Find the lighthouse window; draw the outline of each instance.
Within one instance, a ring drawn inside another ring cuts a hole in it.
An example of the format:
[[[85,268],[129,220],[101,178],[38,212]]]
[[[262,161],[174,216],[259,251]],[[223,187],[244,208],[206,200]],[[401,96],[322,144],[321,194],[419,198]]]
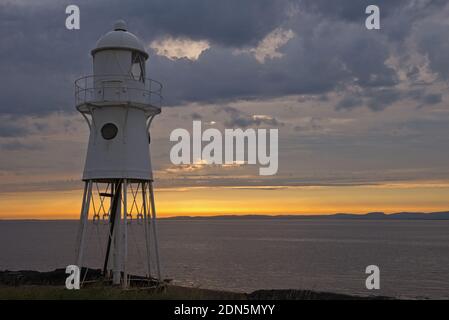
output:
[[[141,54],[137,52],[133,52],[132,57],[131,76],[132,74],[133,79],[143,82],[144,82],[145,76],[145,61]]]
[[[101,133],[102,137],[106,140],[111,140],[115,138],[117,134],[118,130],[117,126],[111,123],[106,123],[101,129]]]

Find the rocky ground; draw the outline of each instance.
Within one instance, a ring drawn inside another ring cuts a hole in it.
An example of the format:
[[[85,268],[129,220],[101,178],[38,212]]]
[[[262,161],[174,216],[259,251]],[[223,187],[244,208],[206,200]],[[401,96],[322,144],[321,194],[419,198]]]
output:
[[[154,279],[146,279],[142,277],[132,276],[131,287],[126,290],[111,285],[109,281],[105,281],[100,270],[89,269],[84,279],[84,284],[81,290],[67,290],[65,286],[66,274],[64,269],[57,269],[49,272],[27,271],[0,271],[0,299],[179,299],[200,300],[204,299],[223,300],[321,300],[388,299],[390,298],[377,296],[363,297],[306,290],[259,290],[249,293],[242,293],[186,287],[171,285],[169,279],[160,284]],[[86,269],[83,268],[81,273],[84,277]]]

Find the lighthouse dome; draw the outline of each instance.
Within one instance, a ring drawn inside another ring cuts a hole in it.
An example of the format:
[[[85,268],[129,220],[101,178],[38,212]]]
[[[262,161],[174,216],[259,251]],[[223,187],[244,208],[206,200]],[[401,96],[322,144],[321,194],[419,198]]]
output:
[[[145,48],[141,40],[132,33],[128,32],[126,22],[123,20],[117,20],[114,25],[114,30],[110,31],[104,35],[98,40],[95,48],[91,52],[92,56],[99,51],[106,50],[120,49],[137,51],[143,54],[146,60],[148,58],[148,54],[145,50]]]

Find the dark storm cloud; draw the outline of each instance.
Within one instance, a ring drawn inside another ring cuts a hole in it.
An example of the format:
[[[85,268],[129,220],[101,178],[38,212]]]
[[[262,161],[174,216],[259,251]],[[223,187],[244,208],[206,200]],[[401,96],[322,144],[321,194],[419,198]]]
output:
[[[393,89],[383,89],[379,90],[373,90],[367,94],[368,98],[367,99],[367,106],[374,111],[380,111],[386,108],[396,102],[400,100],[401,96],[400,91]]]
[[[219,1],[189,0],[190,1],[155,0],[151,1],[76,1],[22,5],[9,3],[0,3],[0,72],[8,78],[2,77],[0,91],[0,113],[9,114],[42,114],[57,110],[66,111],[73,111],[73,81],[79,76],[91,73],[89,53],[99,36],[110,29],[113,21],[122,17],[129,20],[132,30],[148,43],[153,39],[166,35],[188,37],[194,39],[205,39],[222,45],[235,47],[255,44],[283,21],[288,1],[259,0],[242,2],[237,0]],[[77,31],[68,31],[65,27],[65,7],[69,4],[78,4],[81,12],[81,29]],[[176,77],[181,71],[175,70],[170,76]],[[198,101],[204,100],[200,94]],[[180,89],[175,87],[173,91]]]
[[[267,126],[283,126],[284,124],[273,117],[265,116],[259,116],[254,117],[247,114],[232,107],[226,106],[221,106],[218,110],[219,112],[223,112],[227,114],[228,118],[225,122],[225,126],[234,128],[235,127],[245,128],[252,126],[259,126],[263,125]]]
[[[0,125],[0,138],[7,138],[12,137],[25,136],[29,133],[28,129],[15,123],[11,123],[9,118],[2,118],[1,121],[2,121]]]
[[[366,87],[392,86],[398,83],[397,76],[394,70],[385,63],[389,56],[388,44],[382,36],[357,27],[349,27],[341,23],[321,22],[318,29],[314,23],[312,17],[304,16],[304,19],[290,26],[296,30],[301,30],[283,47],[278,50],[285,55],[280,59],[267,60],[262,65],[250,54],[233,54],[233,48],[212,48],[203,52],[198,61],[194,62],[183,59],[172,61],[164,57],[154,56],[152,62],[153,73],[166,85],[166,104],[177,104],[201,100],[213,103],[218,101],[241,98],[254,99],[296,94],[321,94],[326,93],[344,85],[353,83]]]
[[[434,105],[442,102],[442,94],[438,93],[428,93],[426,89],[400,90],[393,88],[366,88],[368,89],[353,93],[348,93],[337,103],[336,108],[338,110],[350,110],[359,107],[366,106],[374,111],[381,111],[395,103],[403,99],[408,99],[412,100],[418,108]]]
[[[354,1],[342,0],[299,0],[300,6],[304,9],[326,18],[345,21],[359,24],[360,23],[364,24],[366,16],[361,14],[370,5],[377,5],[381,10],[381,19],[382,23],[385,27],[383,31],[391,34],[397,33],[404,34],[404,31],[410,31],[410,24],[417,19],[428,16],[447,5],[447,0],[420,0],[416,1],[404,0],[358,0]]]
[[[250,127],[267,126],[274,126],[279,127],[285,125],[281,122],[280,122],[274,118],[266,119],[255,118],[247,116],[236,116],[225,122],[226,127],[235,128],[246,128]]]
[[[212,48],[206,51],[194,62],[184,59],[173,61],[152,52],[149,63],[149,75],[162,81],[165,86],[165,99],[167,106],[188,102],[216,102],[240,99],[258,99],[294,94],[323,94],[352,85],[369,88],[378,95],[380,100],[368,104],[379,111],[397,99],[392,88],[398,83],[396,72],[386,64],[394,46],[398,46],[405,36],[413,32],[410,24],[437,12],[447,4],[442,1],[376,1],[381,8],[383,28],[381,32],[369,32],[364,27],[366,1],[282,0],[278,1],[264,0],[239,1],[183,0],[115,1],[83,1],[34,3],[29,5],[6,3],[0,4],[0,71],[3,75],[0,88],[0,114],[43,114],[55,111],[73,112],[73,82],[77,77],[91,73],[91,59],[89,53],[99,36],[109,30],[114,20],[121,18],[129,20],[130,28],[148,44],[155,39],[168,36],[210,41]],[[431,68],[447,79],[449,73],[447,37],[448,32],[441,22],[429,19],[417,36],[421,50],[428,55]],[[234,50],[252,48],[273,30],[280,27],[292,31],[296,34],[287,44],[277,50],[283,54],[282,58],[268,59],[262,64],[249,53],[235,54]],[[65,7],[69,4],[78,4],[81,10],[81,31],[69,31],[65,29]],[[341,107],[357,105],[349,99],[342,103]],[[428,97],[427,103],[434,104],[438,97]],[[383,100],[387,105],[380,105]]]
[[[449,29],[447,26],[446,21],[429,21],[421,25],[421,28],[417,30],[417,43],[421,52],[428,56],[430,67],[436,72],[447,81],[449,78],[449,64],[448,60],[449,52],[449,45],[448,41],[449,35]]]
[[[437,104],[441,102],[442,102],[442,94],[429,94],[423,97],[423,102],[427,105],[432,105]]]
[[[254,44],[283,22],[287,10],[291,1],[285,0],[276,1],[268,0],[254,0],[250,1],[232,0],[190,0],[186,1],[178,0],[155,0],[151,1],[135,1],[124,7],[122,1],[115,1],[121,11],[133,18],[150,33],[152,37],[158,37],[167,34],[173,36],[184,36],[194,39],[207,39],[219,44],[236,47]]]
[[[363,106],[364,103],[362,97],[358,95],[346,95],[340,100],[336,106],[337,111],[338,110],[342,110],[344,109],[348,110],[353,109],[357,107]]]
[[[65,111],[73,111],[73,82],[75,78],[89,70],[87,51],[96,37],[89,36],[89,31],[69,32],[65,27],[65,5],[61,4],[49,6],[45,5],[15,5],[6,3],[0,5],[0,36],[1,40],[0,51],[0,72],[6,76],[1,79],[0,94],[0,113],[9,114],[27,114],[38,115],[60,110]]]
[[[26,143],[16,140],[12,140],[14,141],[4,142],[0,143],[0,150],[7,151],[14,151],[29,150],[27,151],[35,150],[39,150],[43,149],[41,144],[31,143]]]
[[[0,114],[0,138],[25,137],[38,133],[38,134],[43,132],[47,130],[49,126],[46,123],[34,121],[32,118],[28,118],[28,121],[24,121],[23,117],[17,116],[9,116],[11,115],[1,116]]]

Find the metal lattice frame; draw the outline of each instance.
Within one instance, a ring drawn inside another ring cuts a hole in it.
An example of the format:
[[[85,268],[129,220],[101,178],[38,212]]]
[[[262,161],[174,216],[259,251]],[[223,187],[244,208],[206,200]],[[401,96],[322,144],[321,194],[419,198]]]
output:
[[[85,182],[80,219],[80,223],[77,238],[76,265],[81,268],[83,264],[84,252],[88,244],[85,239],[90,214],[98,237],[101,254],[104,258],[104,276],[109,279],[111,268],[113,276],[113,283],[117,284],[121,282],[124,287],[128,287],[130,279],[128,275],[127,263],[128,259],[128,226],[132,232],[131,224],[143,225],[145,238],[145,248],[147,276],[151,279],[151,250],[154,250],[156,274],[157,280],[161,280],[156,220],[156,214],[152,181],[148,180],[129,181],[125,179],[115,179],[108,181],[97,181],[89,180]],[[100,222],[108,226],[106,252],[101,245],[99,226]],[[132,238],[135,242],[139,258],[141,255],[134,233],[130,233]],[[120,241],[123,249],[121,258],[119,246]],[[111,198],[108,207],[106,198]],[[111,267],[111,256],[114,260]],[[103,193],[101,187],[105,187]],[[117,261],[122,262],[117,265]]]

